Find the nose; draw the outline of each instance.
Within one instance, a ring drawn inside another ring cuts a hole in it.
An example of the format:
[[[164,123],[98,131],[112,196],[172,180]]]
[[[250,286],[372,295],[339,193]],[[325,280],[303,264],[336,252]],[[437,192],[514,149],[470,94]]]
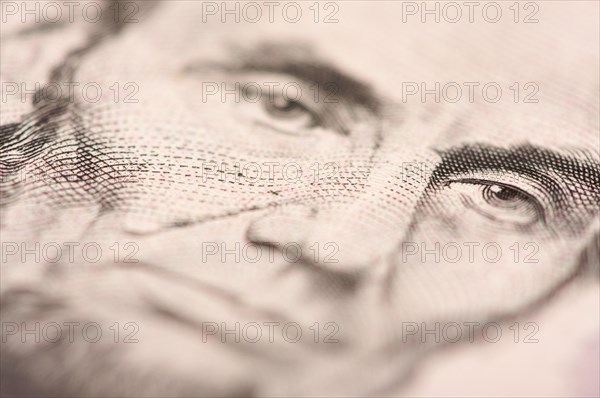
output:
[[[428,182],[432,167],[426,167],[429,162],[399,161],[395,158],[382,156],[381,160],[374,164],[363,189],[351,197],[313,206],[299,205],[287,205],[276,210],[251,225],[248,235],[252,242],[263,242],[293,243],[300,248],[303,260],[314,265],[341,272],[350,273],[362,272],[376,265],[400,244],[410,225],[415,207]]]

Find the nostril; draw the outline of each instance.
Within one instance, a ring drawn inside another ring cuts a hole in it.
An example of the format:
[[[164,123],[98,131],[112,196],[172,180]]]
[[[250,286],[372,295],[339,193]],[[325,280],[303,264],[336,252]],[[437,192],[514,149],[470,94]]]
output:
[[[283,253],[281,257],[296,264],[327,266],[327,263],[339,261],[335,258],[339,247],[333,240],[326,242],[316,239],[319,226],[316,209],[301,205],[286,205],[259,219],[252,222],[247,232],[247,239],[253,243],[271,247]]]
[[[247,237],[250,242],[261,244],[275,244],[284,245],[290,243],[295,243],[299,245],[303,245],[310,233],[311,226],[315,217],[316,211],[306,206],[298,205],[290,205],[278,209],[271,213],[259,219],[252,222],[247,232]]]
[[[309,266],[315,266],[328,272],[348,274],[354,274],[362,269],[370,267],[370,262],[373,258],[365,259],[360,255],[363,250],[357,242],[356,232],[353,228],[357,225],[349,225],[336,217],[332,218],[325,215],[320,216],[316,209],[301,205],[289,205],[278,209],[252,223],[247,232],[247,238],[251,243],[272,247],[282,252],[284,259],[294,258],[294,263]]]

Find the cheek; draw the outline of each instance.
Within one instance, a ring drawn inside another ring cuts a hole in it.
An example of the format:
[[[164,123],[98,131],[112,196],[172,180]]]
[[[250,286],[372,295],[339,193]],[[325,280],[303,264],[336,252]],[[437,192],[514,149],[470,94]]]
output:
[[[471,234],[462,233],[460,238],[453,237],[440,226],[439,220],[431,216],[422,216],[422,220],[411,235],[402,245],[402,250],[394,257],[397,282],[396,296],[399,308],[418,319],[425,317],[433,319],[437,317],[468,321],[485,318],[486,314],[511,315],[545,297],[570,277],[577,267],[577,242],[523,239],[518,236]]]
[[[134,226],[142,218],[157,225],[170,225],[177,223],[197,222],[300,200],[315,205],[357,192],[363,186],[370,171],[372,151],[371,146],[353,150],[347,140],[345,145],[333,145],[327,138],[277,137],[251,129],[236,117],[223,120],[210,112],[194,115],[186,109],[174,114],[164,114],[159,104],[154,101],[125,107],[115,104],[99,104],[86,110],[83,116],[85,130],[104,147],[106,154],[119,153],[120,158],[138,166],[119,196],[121,202],[114,207],[123,210]],[[337,189],[340,184],[348,188],[344,190]]]

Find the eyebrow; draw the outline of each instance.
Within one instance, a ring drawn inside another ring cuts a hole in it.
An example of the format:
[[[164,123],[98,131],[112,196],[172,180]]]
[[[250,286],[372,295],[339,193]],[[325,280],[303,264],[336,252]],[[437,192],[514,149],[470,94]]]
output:
[[[564,194],[571,198],[584,197],[591,207],[597,207],[600,200],[600,164],[587,154],[575,156],[575,154],[563,155],[551,150],[528,144],[506,149],[482,144],[475,144],[455,148],[445,151],[436,151],[442,156],[442,162],[436,167],[431,178],[433,184],[442,183],[452,176],[463,173],[489,171],[510,172],[527,176],[543,185],[554,198],[559,206],[564,199]],[[550,176],[550,171],[575,184],[567,183],[569,192],[565,192],[564,188]]]
[[[297,62],[283,62],[275,64],[268,62],[259,62],[253,61],[242,65],[244,71],[261,71],[282,73],[291,75],[308,82],[315,83],[317,86],[326,90],[332,86],[336,90],[334,94],[339,95],[342,99],[351,103],[362,107],[370,111],[375,115],[379,115],[380,109],[380,103],[377,97],[368,86],[354,78],[344,73],[332,66],[324,63],[307,61]]]
[[[236,49],[236,57],[238,61],[230,64],[226,62],[196,65],[186,69],[188,71],[202,68],[207,66],[231,72],[270,72],[290,75],[309,83],[315,83],[319,89],[327,89],[332,86],[336,91],[332,93],[338,96],[343,100],[366,109],[375,116],[380,116],[381,104],[379,97],[369,85],[349,75],[332,65],[322,61],[309,51],[309,47],[296,43],[283,45],[270,43],[266,43],[249,50]]]

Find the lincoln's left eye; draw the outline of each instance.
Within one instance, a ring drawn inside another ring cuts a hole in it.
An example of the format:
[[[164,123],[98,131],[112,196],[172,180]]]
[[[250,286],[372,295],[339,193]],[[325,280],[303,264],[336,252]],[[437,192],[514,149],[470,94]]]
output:
[[[544,219],[544,213],[543,208],[539,201],[528,193],[517,187],[490,181],[474,180],[462,180],[449,183],[451,187],[459,192],[464,205],[481,215],[491,220],[502,223],[509,223],[516,226],[528,226]]]
[[[488,185],[483,188],[483,194],[485,199],[491,204],[497,207],[501,207],[514,209],[521,203],[530,200],[528,196],[516,188],[495,184],[491,185]]]

